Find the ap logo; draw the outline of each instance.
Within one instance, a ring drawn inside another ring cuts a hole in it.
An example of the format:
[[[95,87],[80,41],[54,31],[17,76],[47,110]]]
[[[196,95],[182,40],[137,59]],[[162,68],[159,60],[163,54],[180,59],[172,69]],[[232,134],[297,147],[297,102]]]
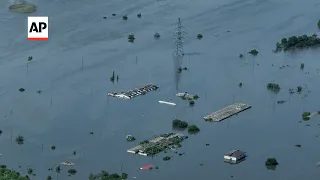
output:
[[[44,40],[48,40],[48,17],[42,17],[38,16],[40,17],[28,17],[28,40],[39,40],[43,41]]]

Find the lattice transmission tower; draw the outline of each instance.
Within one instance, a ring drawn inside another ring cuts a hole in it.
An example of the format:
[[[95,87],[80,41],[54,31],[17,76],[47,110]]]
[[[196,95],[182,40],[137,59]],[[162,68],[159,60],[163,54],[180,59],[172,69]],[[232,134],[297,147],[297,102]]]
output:
[[[173,54],[174,56],[178,57],[182,57],[184,54],[183,45],[185,38],[186,32],[184,26],[182,26],[181,20],[182,19],[178,18],[178,22],[175,28],[176,30],[174,35],[175,43],[176,48]]]

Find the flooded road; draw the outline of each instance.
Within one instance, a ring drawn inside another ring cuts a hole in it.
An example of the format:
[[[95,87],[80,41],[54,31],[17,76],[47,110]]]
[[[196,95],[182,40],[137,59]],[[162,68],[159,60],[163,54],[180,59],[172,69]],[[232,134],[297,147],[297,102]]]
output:
[[[172,1],[166,0],[151,1],[143,0],[108,0],[39,0],[33,2],[39,6],[35,16],[49,16],[49,42],[27,42],[27,15],[11,13],[7,9],[9,1],[0,1],[0,83],[0,128],[3,132],[0,138],[0,164],[5,164],[24,173],[28,167],[34,168],[37,175],[33,179],[44,179],[48,175],[56,176],[48,168],[57,166],[61,161],[74,161],[77,173],[73,179],[86,180],[90,172],[96,173],[103,169],[109,172],[127,172],[130,178],[159,180],[168,179],[236,179],[240,180],[261,179],[316,180],[320,174],[316,163],[320,161],[318,153],[320,138],[319,117],[315,117],[307,122],[299,123],[303,111],[319,111],[318,97],[320,92],[319,69],[319,49],[315,49],[292,53],[272,53],[277,41],[284,37],[305,34],[312,34],[318,31],[316,24],[319,19],[320,2],[315,0],[302,1],[294,0],[220,0],[216,1],[204,0],[199,1],[183,0]],[[171,124],[175,117],[197,125],[202,130],[198,135],[191,135],[178,151],[187,155],[179,156],[172,152],[167,153],[174,156],[170,161],[162,161],[163,154],[152,158],[130,155],[125,151],[150,136],[172,131]],[[181,66],[189,67],[189,71],[183,71],[179,77],[175,77],[172,53],[175,47],[173,38],[174,26],[180,16],[187,32],[184,48],[186,53],[197,52],[203,54],[185,57]],[[234,102],[238,101],[252,105],[251,109],[219,123],[210,123],[203,120],[204,116]],[[147,83],[154,83],[160,86],[160,90],[128,101],[124,101],[107,97],[107,92],[125,90]],[[223,154],[232,149],[241,149],[248,153],[247,160],[237,165],[230,165],[223,162]],[[186,91],[200,96],[194,107],[189,107],[187,102],[174,97],[174,93]],[[276,157],[279,163],[275,171],[267,170],[263,162],[269,157]],[[266,86],[270,82],[280,83],[281,89],[278,94],[268,91]],[[158,100],[166,100],[169,96],[178,105],[174,107],[158,104]],[[159,170],[140,171],[139,167],[150,163],[159,166]],[[20,146],[9,139],[20,135],[25,136],[25,144]],[[290,95],[289,88],[303,87],[303,93]],[[113,71],[120,76],[119,82],[114,84],[109,81]],[[126,134],[133,134],[138,141],[128,143],[125,139]],[[246,53],[255,47],[259,52],[258,56],[253,57]],[[135,43],[128,43],[127,36],[133,32],[136,38]],[[58,179],[67,179],[67,168],[63,168]],[[162,37],[156,41],[153,36],[158,31]],[[195,37],[200,33],[204,35],[201,41]],[[122,21],[122,15],[128,15],[128,21]],[[304,70],[300,70],[300,63],[306,64]],[[285,104],[276,104],[280,100],[287,100]],[[28,64],[28,56],[33,56],[33,60]],[[20,93],[18,88],[25,88],[26,92]],[[243,59],[239,59],[239,53],[246,55]],[[53,145],[57,146],[54,152],[49,148]],[[142,13],[142,19],[137,18],[137,13]],[[301,144],[302,148],[296,148],[294,144]],[[238,88],[240,81],[244,86]],[[77,155],[71,154],[76,149]],[[283,65],[290,65],[281,69]]]

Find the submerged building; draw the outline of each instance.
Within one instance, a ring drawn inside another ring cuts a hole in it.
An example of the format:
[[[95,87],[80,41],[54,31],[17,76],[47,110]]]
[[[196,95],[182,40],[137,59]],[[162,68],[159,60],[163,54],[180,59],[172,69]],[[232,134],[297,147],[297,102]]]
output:
[[[224,159],[226,162],[235,163],[236,163],[245,159],[246,155],[246,152],[238,150],[233,150],[224,154]]]
[[[151,91],[157,90],[159,87],[155,85],[150,83],[150,84],[143,85],[137,88],[123,92],[110,92],[109,91],[108,96],[115,97],[122,99],[128,100],[141,95],[145,95],[147,93]]]
[[[170,133],[166,133],[168,134],[163,134],[155,137],[149,140],[142,141],[138,146],[132,148],[127,150],[128,153],[139,154],[139,155],[148,156],[152,156],[157,154],[163,151],[168,149],[181,147],[181,142],[188,137],[183,135],[184,134]]]

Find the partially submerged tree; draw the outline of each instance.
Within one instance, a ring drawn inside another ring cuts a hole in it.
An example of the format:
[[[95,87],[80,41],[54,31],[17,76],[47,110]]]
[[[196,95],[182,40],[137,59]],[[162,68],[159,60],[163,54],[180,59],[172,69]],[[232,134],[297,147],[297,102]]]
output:
[[[157,31],[154,35],[155,40],[156,39],[159,39],[160,37],[160,35]]]
[[[251,49],[253,50],[249,51],[250,54],[255,56],[258,55],[259,52],[255,49]]]
[[[300,86],[297,87],[297,92],[300,93],[302,92],[302,87]]]
[[[269,158],[265,161],[265,165],[268,166],[275,166],[279,164],[276,159],[277,158]]]
[[[18,136],[17,136],[15,140],[16,140],[16,142],[20,145],[24,144],[24,137],[20,135]]]
[[[272,91],[275,92],[279,92],[280,90],[280,85],[278,84],[272,83],[268,83],[267,85],[267,89]]]
[[[136,37],[132,34],[129,34],[128,37],[128,41],[130,42],[134,42],[135,38]]]
[[[169,156],[165,156],[164,158],[163,156],[163,161],[167,161],[171,159]]]
[[[142,18],[140,17],[142,16],[140,12],[138,15],[137,13],[137,17],[140,18]]]
[[[195,125],[192,125],[188,126],[188,132],[191,133],[196,133],[200,131],[200,129]]]
[[[302,71],[304,68],[304,63],[301,63],[300,68]]]
[[[31,179],[27,177],[29,176],[23,176],[18,172],[17,171],[8,169],[7,166],[3,165],[1,165],[0,168],[0,179],[3,180],[29,180]]]
[[[24,92],[26,90],[24,88],[20,88],[19,90],[20,92]]]
[[[172,127],[175,128],[187,128],[188,127],[188,123],[185,121],[177,119],[176,119],[172,121]]]
[[[124,180],[128,178],[128,174],[124,173],[119,174],[121,175],[115,173],[111,174],[110,174],[107,172],[103,170],[100,173],[96,174],[90,173],[89,178],[89,180]]]
[[[203,35],[202,34],[198,34],[197,36],[197,40],[198,38],[199,40],[203,38]]]
[[[240,58],[242,59],[244,56],[243,54],[240,54],[239,57]]]
[[[33,174],[33,169],[32,168],[28,168],[27,171],[28,174],[31,175]]]
[[[317,23],[318,28],[320,29],[320,19]]]
[[[110,76],[110,81],[114,83],[115,77],[115,72],[113,71],[111,78]]]
[[[128,20],[128,16],[126,15],[124,15],[123,18],[123,20]]]
[[[194,95],[193,98],[195,100],[196,100],[200,97],[198,95]]]
[[[310,120],[310,117],[311,113],[309,112],[303,112],[302,115],[303,120],[308,121],[306,120]]]
[[[68,172],[70,175],[75,175],[77,171],[75,170],[77,169],[69,169]]]
[[[133,141],[137,140],[136,139],[135,137],[131,135],[127,135],[126,140],[130,142]]]
[[[292,36],[288,38],[282,38],[281,41],[276,44],[276,52],[278,52],[282,50],[286,51],[287,50],[301,49],[320,45],[320,40],[317,36],[317,34],[314,34],[310,36],[306,35],[298,36]]]

